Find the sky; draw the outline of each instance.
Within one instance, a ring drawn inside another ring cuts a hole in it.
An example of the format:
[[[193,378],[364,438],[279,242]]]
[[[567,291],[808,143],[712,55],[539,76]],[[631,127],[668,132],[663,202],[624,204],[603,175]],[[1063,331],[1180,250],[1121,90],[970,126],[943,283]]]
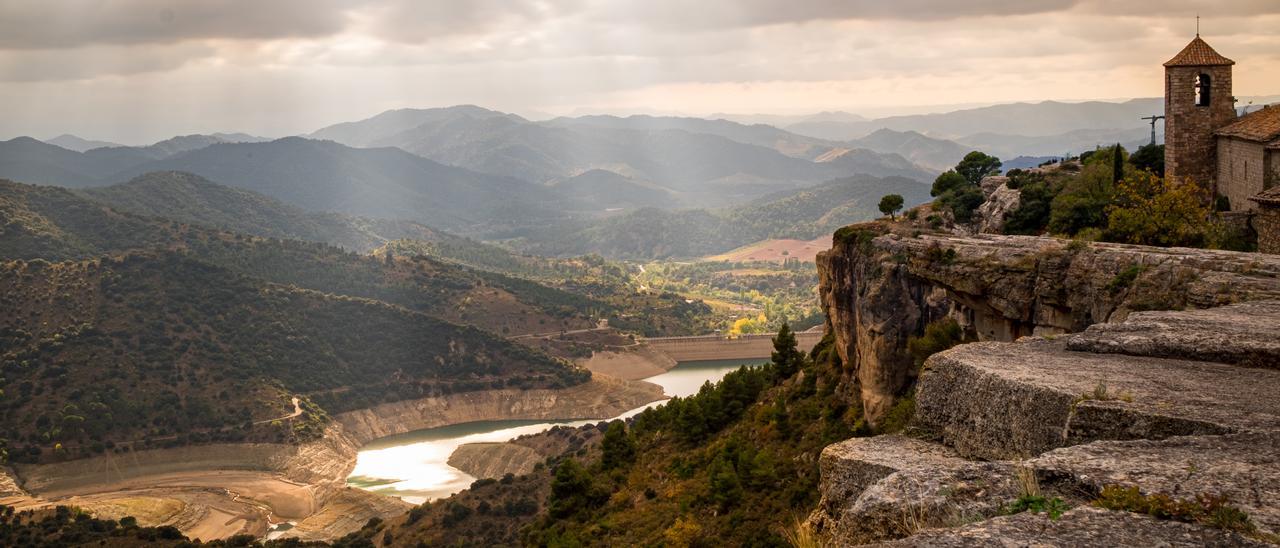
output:
[[[0,0],[0,139],[24,134],[46,139],[62,133],[139,145],[176,135],[235,130],[271,137],[310,132],[329,124],[360,119],[391,109],[473,104],[535,118],[586,113],[656,113],[704,116],[713,113],[804,113],[838,110],[871,115],[1017,101],[1114,99],[1163,95],[1162,63],[1178,52],[1195,34],[1198,13],[1203,37],[1222,54],[1235,60],[1234,92],[1238,96],[1280,94],[1280,1],[1100,0],[640,0],[451,0]]]

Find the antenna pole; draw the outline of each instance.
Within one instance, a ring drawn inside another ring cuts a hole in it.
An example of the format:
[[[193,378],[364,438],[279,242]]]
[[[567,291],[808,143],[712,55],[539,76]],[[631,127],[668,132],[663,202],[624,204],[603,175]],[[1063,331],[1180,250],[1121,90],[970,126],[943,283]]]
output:
[[[1199,37],[1200,33],[1200,17],[1197,13],[1196,18],[1196,36]]]

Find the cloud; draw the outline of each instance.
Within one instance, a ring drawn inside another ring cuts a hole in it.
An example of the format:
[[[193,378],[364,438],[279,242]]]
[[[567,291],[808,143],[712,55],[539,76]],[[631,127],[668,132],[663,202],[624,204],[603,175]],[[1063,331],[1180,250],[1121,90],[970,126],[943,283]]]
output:
[[[363,3],[358,0],[195,0],[191,1],[135,0],[0,0],[0,49],[46,49],[71,48],[95,44],[151,44],[203,39],[229,39],[256,40],[323,36],[340,32],[349,22],[349,11]]]
[[[195,60],[214,56],[217,50],[205,44],[190,43],[162,48],[139,46],[102,46],[87,48],[39,50],[17,52],[0,50],[0,82],[27,82],[81,80],[105,76],[119,77],[175,70]]]
[[[1105,98],[1158,95],[1162,91],[1161,63],[1177,52],[1194,34],[1194,13],[1206,4],[1189,0],[1130,0],[1121,5],[1100,0],[787,0],[560,0],[185,0],[0,0],[0,102],[13,106],[0,121],[0,136],[17,132],[57,134],[97,120],[87,133],[107,139],[120,123],[155,140],[176,132],[243,130],[276,135],[374,114],[382,109],[472,103],[513,111],[633,110],[644,109],[703,113],[719,110],[796,111],[1020,100]],[[1235,61],[1238,95],[1280,92],[1280,1],[1220,0],[1212,13],[1202,13],[1206,40]]]
[[[772,0],[715,0],[699,2],[689,2],[682,0],[649,0],[644,2],[621,3],[604,1],[598,6],[600,15],[614,22],[631,22],[657,28],[682,29],[738,28],[823,21],[857,20],[868,21],[930,21],[1046,13],[1071,9],[1079,0],[979,0],[965,1],[943,0],[794,0],[783,2]]]

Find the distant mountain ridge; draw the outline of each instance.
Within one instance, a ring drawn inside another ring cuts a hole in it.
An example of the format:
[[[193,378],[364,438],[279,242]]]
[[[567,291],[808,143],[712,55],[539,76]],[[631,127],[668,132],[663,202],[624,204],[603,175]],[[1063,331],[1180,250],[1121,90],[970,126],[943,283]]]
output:
[[[333,138],[350,146],[393,146],[448,165],[458,166],[480,172],[518,178],[537,184],[563,180],[595,169],[608,170],[640,183],[665,188],[675,193],[683,205],[726,206],[782,189],[802,187],[833,178],[858,174],[932,179],[934,172],[916,166],[897,155],[866,152],[839,164],[820,164],[810,161],[836,145],[762,125],[747,126],[730,121],[651,116],[559,118],[537,124],[516,116],[467,106],[438,109],[391,111],[360,121],[326,127],[309,135],[316,138]]]
[[[86,139],[70,134],[63,134],[54,138],[43,140],[44,142],[77,152],[84,152],[96,148],[125,146],[120,144],[106,141],[92,140]]]
[[[486,226],[493,222],[514,223],[560,217],[567,200],[545,188],[509,178],[482,174],[456,167],[448,166],[393,148],[356,149],[331,142],[291,137],[268,142],[250,143],[217,143],[164,157],[156,148],[105,148],[79,153],[23,137],[0,143],[0,177],[79,188],[117,183],[153,171],[179,171],[197,174],[218,183],[249,189],[312,211],[328,211],[389,219],[407,219],[442,227]]]
[[[119,210],[146,216],[170,219],[257,236],[328,243],[361,253],[367,253],[392,240],[409,239],[433,241],[458,238],[414,222],[352,217],[335,213],[310,212],[249,190],[216,184],[200,176],[182,172],[149,172],[121,184],[78,190],[80,194]]]
[[[810,240],[846,225],[880,216],[877,208],[879,200],[886,194],[901,194],[908,208],[929,199],[929,186],[916,180],[898,177],[853,176],[798,190],[782,191],[741,206],[719,210],[696,209],[671,211],[649,208],[591,222],[569,223],[556,227],[533,231],[526,237],[507,243],[530,254],[558,256],[596,253],[608,257],[632,259],[676,258],[692,258],[722,253],[747,244],[770,238]]]

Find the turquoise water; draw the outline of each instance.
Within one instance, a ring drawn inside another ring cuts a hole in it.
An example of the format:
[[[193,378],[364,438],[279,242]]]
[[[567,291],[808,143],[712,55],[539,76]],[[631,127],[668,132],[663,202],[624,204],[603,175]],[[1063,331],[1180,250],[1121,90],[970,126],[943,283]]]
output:
[[[567,419],[562,421],[520,420],[480,421],[421,430],[374,440],[359,450],[356,466],[348,479],[349,485],[400,498],[415,504],[448,496],[468,487],[475,478],[447,464],[447,459],[459,446],[469,443],[506,441],[522,435],[538,433],[557,425],[579,426],[600,421]],[[726,374],[744,365],[755,365],[768,360],[716,360],[714,361],[682,362],[667,372],[644,380],[660,385],[668,396],[687,396],[696,393],[706,381],[716,382]],[[659,401],[629,411],[614,418],[626,418],[664,402]]]

